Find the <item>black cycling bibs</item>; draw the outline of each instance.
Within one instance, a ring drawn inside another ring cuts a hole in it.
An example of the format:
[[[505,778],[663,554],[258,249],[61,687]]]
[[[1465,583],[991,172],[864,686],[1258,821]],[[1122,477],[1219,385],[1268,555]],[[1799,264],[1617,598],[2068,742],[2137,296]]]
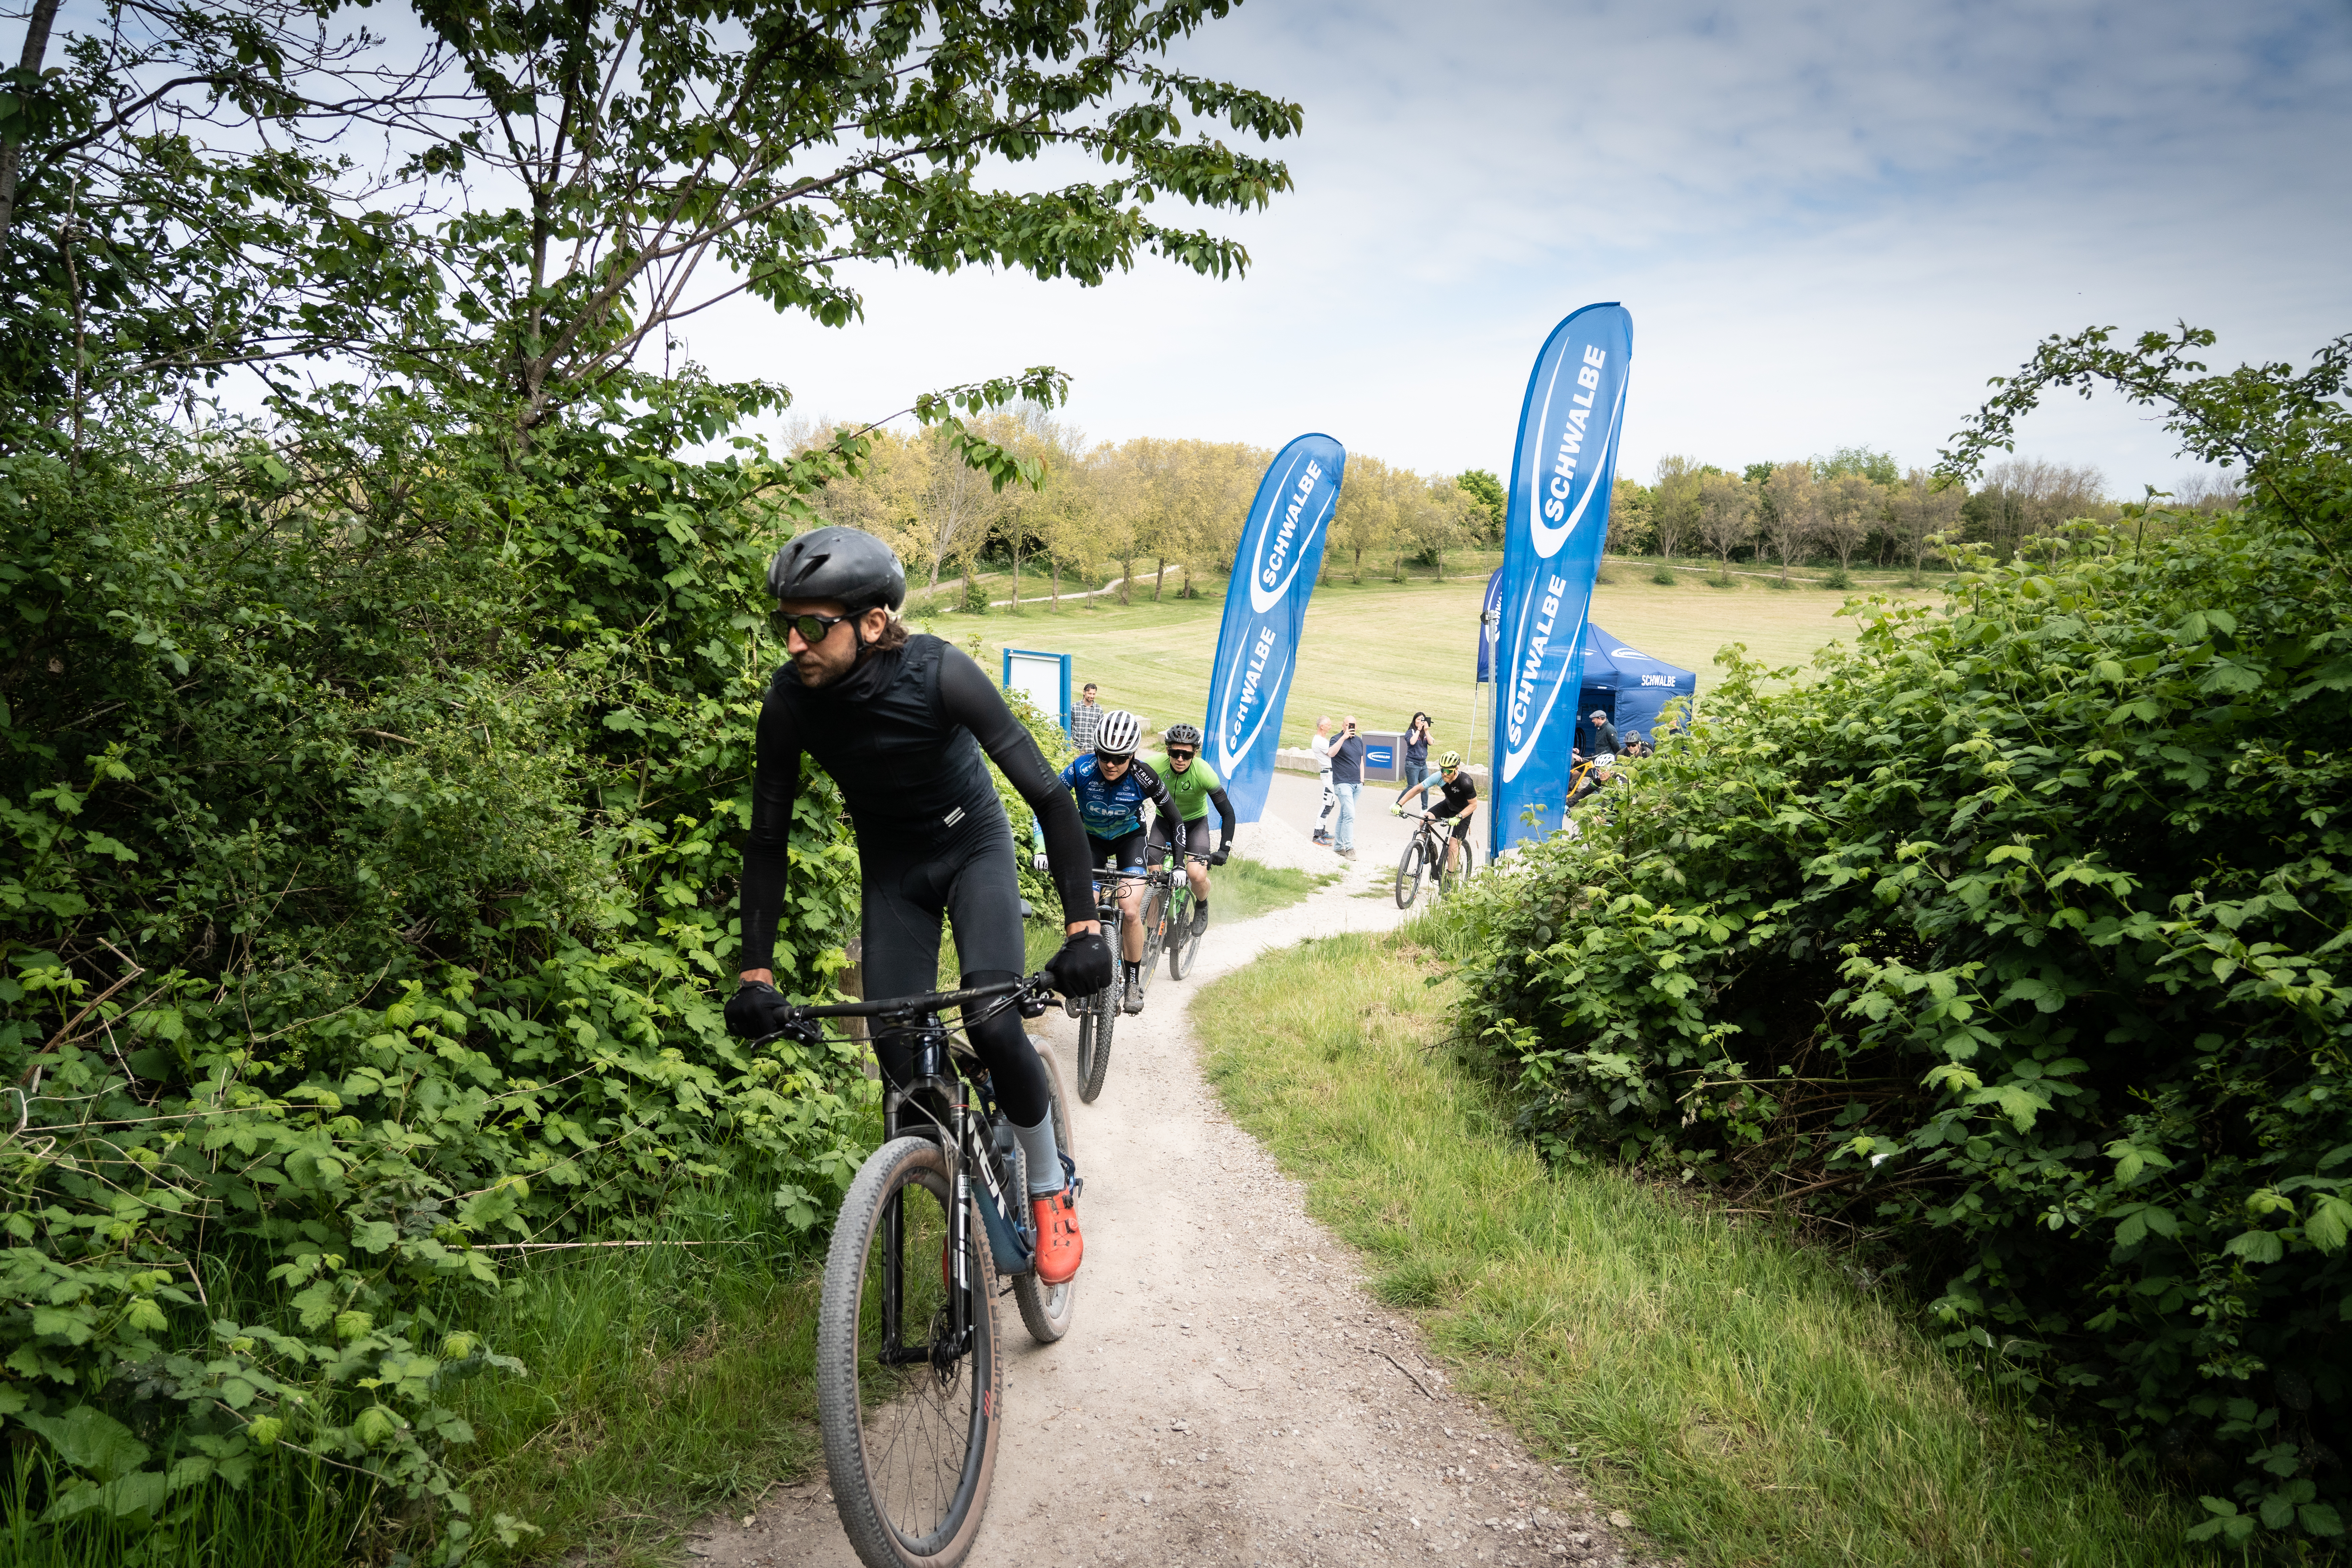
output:
[[[840,788],[865,856],[897,862],[956,861],[991,838],[1010,847],[1009,826],[981,753],[993,760],[1037,815],[1066,921],[1095,919],[1085,832],[1069,793],[985,673],[970,658],[936,637],[914,635],[901,647],[870,654],[845,678],[827,688],[803,689],[788,663],[771,680],[759,721],[751,831],[745,851],[741,891],[741,970],[770,969],[789,868],[788,837],[803,752],[815,759]]]

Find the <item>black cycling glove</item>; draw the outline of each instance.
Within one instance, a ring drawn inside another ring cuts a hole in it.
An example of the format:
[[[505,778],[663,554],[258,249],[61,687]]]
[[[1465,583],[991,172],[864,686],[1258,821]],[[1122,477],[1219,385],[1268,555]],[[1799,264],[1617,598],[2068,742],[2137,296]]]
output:
[[[1209,862],[1213,868],[1226,864],[1230,854],[1230,845],[1221,844],[1219,847],[1209,856]]]
[[[745,981],[727,1004],[723,1013],[729,1031],[739,1037],[756,1038],[779,1033],[789,1019],[791,1005],[769,984]]]
[[[1080,932],[1068,935],[1064,945],[1044,967],[1056,990],[1068,996],[1089,995],[1105,989],[1113,977],[1113,965],[1109,947],[1100,932]]]

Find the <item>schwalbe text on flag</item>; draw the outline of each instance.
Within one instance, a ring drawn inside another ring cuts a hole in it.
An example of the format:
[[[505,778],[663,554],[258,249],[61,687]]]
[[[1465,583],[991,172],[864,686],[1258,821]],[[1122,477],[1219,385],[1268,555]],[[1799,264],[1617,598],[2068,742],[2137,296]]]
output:
[[[1490,841],[1494,854],[1556,830],[1563,821],[1582,667],[1581,646],[1596,573],[1605,542],[1633,337],[1630,312],[1612,301],[1580,308],[1555,327],[1537,358],[1525,398],[1509,481],[1495,667]]]
[[[1292,441],[1276,456],[1262,479],[1241,535],[1227,591],[1203,729],[1205,755],[1223,780],[1239,822],[1260,821],[1271,785],[1285,703],[1293,675],[1307,604],[1319,569],[1330,520],[1341,485],[1346,453],[1340,443],[1325,435],[1308,433]]]

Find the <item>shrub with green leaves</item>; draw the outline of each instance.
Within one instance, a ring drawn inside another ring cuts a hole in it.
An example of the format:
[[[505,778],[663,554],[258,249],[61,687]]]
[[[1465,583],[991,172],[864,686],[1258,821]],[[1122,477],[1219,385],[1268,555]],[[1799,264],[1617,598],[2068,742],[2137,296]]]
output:
[[[2101,332],[2049,346],[1973,426],[1955,461],[1963,467],[2046,386],[2105,383],[2163,408],[2197,457],[2242,464],[2252,484],[2243,512],[2067,530],[2032,562],[1976,563],[1940,606],[1863,605],[1853,648],[1830,650],[1803,682],[1777,688],[1735,647],[1698,722],[1580,812],[1581,837],[1556,837],[1499,869],[1454,908],[1472,945],[1466,1021],[1519,1097],[1527,1127],[1558,1158],[1616,1157],[1783,1203],[1858,1231],[1906,1267],[1946,1343],[1997,1375],[2032,1383],[2104,1426],[2206,1504],[2200,1536],[2240,1544],[2263,1531],[2335,1538],[2352,1487],[2352,589],[2340,552],[2352,535],[2352,421],[2344,411],[2347,340],[2302,376],[2273,365],[2208,377],[2183,353],[2211,339],[2191,331],[2116,351]]]
[[[856,1163],[867,1088],[847,1050],[747,1049],[725,1034],[716,1004],[734,975],[734,881],[758,700],[778,652],[765,641],[761,572],[834,456],[690,463],[672,457],[717,395],[680,383],[672,407],[614,409],[542,429],[527,449],[481,437],[460,411],[389,402],[320,422],[302,439],[184,442],[162,430],[72,457],[23,451],[0,461],[0,549],[12,611],[0,629],[0,823],[13,849],[0,875],[0,1415],[43,1438],[48,1482],[31,1501],[59,1525],[91,1511],[167,1525],[197,1486],[237,1483],[279,1449],[357,1471],[368,1485],[451,1509],[444,1548],[462,1555],[470,1528],[442,1456],[468,1435],[444,1395],[452,1380],[509,1365],[448,1303],[497,1289],[499,1246],[629,1228],[677,1184],[728,1170],[767,1180],[785,1234],[822,1224]],[[828,995],[855,912],[855,858],[830,784],[813,775],[794,825],[795,879],[775,968],[795,994]]]

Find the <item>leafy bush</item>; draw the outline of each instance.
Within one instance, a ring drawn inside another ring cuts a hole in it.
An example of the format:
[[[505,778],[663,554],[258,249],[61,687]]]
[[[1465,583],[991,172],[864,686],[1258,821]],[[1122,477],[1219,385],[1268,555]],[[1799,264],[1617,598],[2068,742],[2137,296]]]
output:
[[[1616,784],[1586,835],[1534,847],[1455,907],[1474,946],[1465,1020],[1517,1092],[1528,1130],[1560,1159],[1610,1155],[1782,1202],[1865,1233],[1921,1280],[1944,1342],[1995,1372],[2097,1413],[2125,1445],[2207,1498],[2202,1536],[2339,1535],[2352,1432],[2352,1079],[2351,879],[2352,590],[2339,557],[2352,491],[2342,342],[2301,379],[2276,366],[2196,381],[2179,350],[2210,338],[2149,339],[2125,353],[2092,335],[2049,348],[1970,438],[1993,443],[2036,387],[2096,376],[2166,406],[2197,455],[2244,462],[2255,484],[2244,513],[2175,520],[2156,540],[2078,524],[2042,565],[1977,566],[1937,609],[1870,602],[1853,650],[1824,653],[1810,683],[1775,690],[1737,647],[1698,723]]]
[[[770,661],[756,599],[765,552],[789,532],[824,460],[682,462],[666,455],[729,410],[687,383],[670,403],[543,427],[524,450],[482,437],[462,411],[385,400],[277,443],[178,440],[163,429],[70,458],[35,448],[0,459],[0,560],[13,613],[0,630],[0,818],[15,850],[0,874],[0,1184],[9,1249],[0,1263],[0,1413],[45,1439],[52,1522],[91,1512],[169,1525],[202,1485],[239,1483],[278,1450],[296,1450],[453,1515],[443,1545],[462,1555],[470,1529],[441,1456],[469,1435],[446,1400],[452,1380],[510,1364],[446,1304],[499,1286],[492,1244],[627,1228],[675,1183],[730,1168],[764,1173],[785,1229],[816,1225],[854,1167],[865,1084],[846,1054],[741,1047],[724,1035],[713,994],[733,973],[733,837],[746,823],[751,731]],[[775,967],[799,994],[826,994],[853,913],[855,862],[830,785],[814,773],[794,826],[795,899]]]

